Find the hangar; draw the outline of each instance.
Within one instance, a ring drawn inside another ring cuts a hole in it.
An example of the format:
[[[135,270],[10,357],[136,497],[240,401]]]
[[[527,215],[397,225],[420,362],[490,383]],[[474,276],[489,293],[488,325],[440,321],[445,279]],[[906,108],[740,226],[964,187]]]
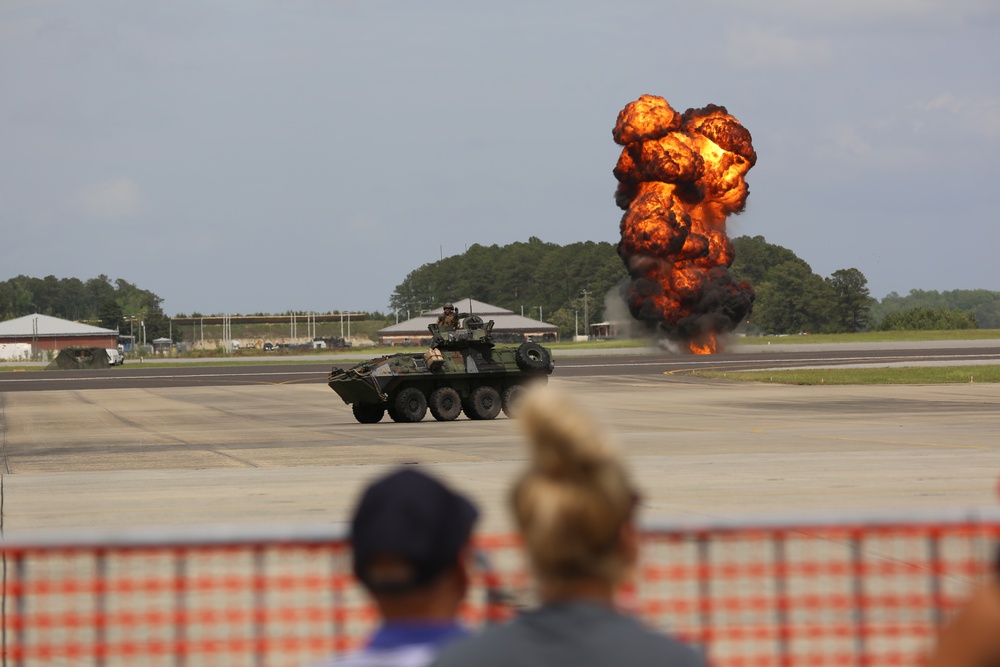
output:
[[[503,342],[519,342],[529,339],[546,342],[556,340],[558,336],[558,327],[541,321],[525,317],[503,308],[472,299],[468,298],[453,302],[458,312],[477,315],[487,321],[494,320],[493,334],[496,341]],[[378,330],[379,343],[383,345],[403,345],[426,346],[430,344],[431,338],[428,325],[436,322],[439,314],[443,312],[443,303],[440,307],[423,313],[419,316]]]
[[[56,352],[66,347],[89,347],[116,348],[118,343],[118,331],[106,329],[46,315],[36,313],[18,318],[0,322],[0,360],[17,360],[30,359],[47,351]]]

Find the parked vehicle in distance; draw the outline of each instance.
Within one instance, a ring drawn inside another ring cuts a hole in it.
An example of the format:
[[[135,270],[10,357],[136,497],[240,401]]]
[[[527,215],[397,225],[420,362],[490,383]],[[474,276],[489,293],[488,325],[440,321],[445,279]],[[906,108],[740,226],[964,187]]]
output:
[[[68,370],[105,369],[123,363],[123,357],[119,351],[111,348],[89,347],[67,347],[61,349],[53,360],[46,366],[46,370]],[[113,362],[112,353],[118,355]]]
[[[119,350],[115,348],[106,348],[106,352],[108,357],[110,367],[111,366],[119,366],[123,365],[124,361],[124,357],[123,353]]]

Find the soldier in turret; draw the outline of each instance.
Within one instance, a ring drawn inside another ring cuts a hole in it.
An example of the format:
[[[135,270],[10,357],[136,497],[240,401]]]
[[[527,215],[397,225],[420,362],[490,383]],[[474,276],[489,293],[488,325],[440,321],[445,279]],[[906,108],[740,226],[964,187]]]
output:
[[[449,302],[444,304],[443,312],[438,316],[437,321],[438,326],[442,328],[448,327],[453,329],[458,327],[459,323],[459,318],[452,303]]]

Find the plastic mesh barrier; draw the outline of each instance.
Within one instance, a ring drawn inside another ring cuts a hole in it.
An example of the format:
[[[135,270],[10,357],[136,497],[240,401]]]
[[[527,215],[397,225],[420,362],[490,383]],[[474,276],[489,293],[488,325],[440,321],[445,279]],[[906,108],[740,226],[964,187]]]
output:
[[[96,544],[40,543],[3,546],[2,666],[297,666],[358,647],[372,629],[376,616],[352,578],[347,544],[332,534],[225,540],[164,539]],[[992,568],[1000,522],[963,520],[859,525],[735,525],[644,531],[642,558],[632,584],[622,589],[621,604],[653,625],[702,647],[713,665],[721,667],[775,667],[915,664],[938,626]],[[480,566],[463,617],[476,627],[510,617],[521,606],[533,604],[530,582],[514,537],[492,536],[478,539]]]

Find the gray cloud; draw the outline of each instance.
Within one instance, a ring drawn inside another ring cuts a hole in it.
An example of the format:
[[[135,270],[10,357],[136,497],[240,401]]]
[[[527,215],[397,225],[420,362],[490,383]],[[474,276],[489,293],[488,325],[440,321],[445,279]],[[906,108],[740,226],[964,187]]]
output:
[[[728,56],[730,61],[740,68],[785,67],[804,68],[827,64],[832,60],[832,52],[829,44],[825,38],[803,38],[788,36],[777,28],[767,28],[760,26],[749,26],[731,30],[727,40]]]
[[[116,220],[135,216],[142,212],[145,206],[144,198],[137,184],[129,178],[122,177],[88,184],[76,191],[70,198],[71,208],[89,218],[99,220]]]

